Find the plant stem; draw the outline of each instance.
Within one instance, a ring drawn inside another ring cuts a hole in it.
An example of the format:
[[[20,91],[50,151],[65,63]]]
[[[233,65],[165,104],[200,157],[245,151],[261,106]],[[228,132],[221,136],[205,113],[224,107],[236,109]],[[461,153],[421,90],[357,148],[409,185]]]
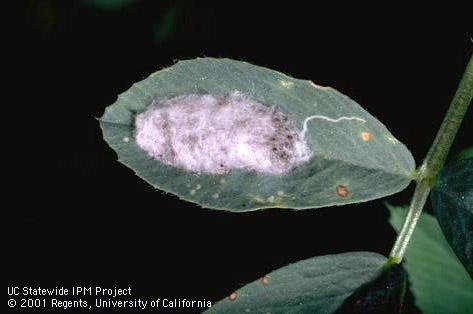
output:
[[[471,56],[461,81],[444,119],[431,147],[418,172],[416,188],[403,226],[390,253],[389,261],[395,263],[401,262],[409,242],[433,184],[439,171],[443,166],[455,137],[473,97],[473,56]]]

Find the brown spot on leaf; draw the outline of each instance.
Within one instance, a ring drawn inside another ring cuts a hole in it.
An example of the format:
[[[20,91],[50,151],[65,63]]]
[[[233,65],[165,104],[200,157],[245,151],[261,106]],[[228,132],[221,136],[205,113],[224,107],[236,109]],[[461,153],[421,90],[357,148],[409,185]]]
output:
[[[237,292],[233,292],[228,296],[230,297],[228,297],[230,301],[233,301],[237,299]]]
[[[337,195],[343,198],[347,197],[349,193],[349,192],[346,186],[342,185],[338,185],[336,189]]]
[[[372,136],[372,134],[371,133],[367,131],[364,131],[360,133],[360,136],[362,140],[366,142],[370,140]]]
[[[262,277],[261,278],[261,283],[265,285],[269,283],[269,278],[268,276],[264,276]]]

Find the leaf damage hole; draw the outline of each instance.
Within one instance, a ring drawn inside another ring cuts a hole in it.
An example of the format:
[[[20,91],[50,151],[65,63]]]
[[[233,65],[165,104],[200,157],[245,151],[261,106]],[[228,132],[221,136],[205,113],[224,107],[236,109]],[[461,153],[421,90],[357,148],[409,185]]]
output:
[[[347,187],[344,185],[338,185],[336,189],[336,191],[337,195],[343,198],[345,198],[349,195],[349,191]]]
[[[146,111],[137,115],[135,122],[135,139],[138,146],[152,157],[166,164],[193,172],[212,174],[226,174],[232,169],[240,169],[275,175],[283,175],[303,163],[309,160],[312,154],[308,145],[299,131],[285,114],[276,106],[267,106],[240,92],[234,92],[226,96],[203,94],[184,95],[171,98],[155,98]]]

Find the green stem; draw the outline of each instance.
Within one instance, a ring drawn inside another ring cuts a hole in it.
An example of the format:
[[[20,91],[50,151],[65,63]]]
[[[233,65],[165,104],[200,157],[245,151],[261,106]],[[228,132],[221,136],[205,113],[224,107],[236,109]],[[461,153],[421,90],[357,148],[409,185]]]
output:
[[[409,209],[406,219],[402,228],[391,251],[389,259],[392,262],[397,263],[401,262],[408,244],[416,225],[436,177],[439,171],[443,166],[461,123],[467,111],[473,97],[473,55],[469,61],[464,74],[446,115],[430,149],[424,161],[418,170],[417,183],[416,187]]]

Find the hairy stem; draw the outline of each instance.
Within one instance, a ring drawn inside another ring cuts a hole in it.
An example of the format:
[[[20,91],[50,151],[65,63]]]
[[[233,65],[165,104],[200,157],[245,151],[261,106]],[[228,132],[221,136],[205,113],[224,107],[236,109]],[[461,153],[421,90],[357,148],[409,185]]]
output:
[[[430,149],[418,172],[416,189],[410,204],[408,213],[402,228],[391,251],[389,259],[392,262],[397,263],[401,262],[409,242],[426,201],[439,170],[443,167],[449,151],[459,128],[473,97],[473,56],[471,56],[461,81],[445,117]]]

